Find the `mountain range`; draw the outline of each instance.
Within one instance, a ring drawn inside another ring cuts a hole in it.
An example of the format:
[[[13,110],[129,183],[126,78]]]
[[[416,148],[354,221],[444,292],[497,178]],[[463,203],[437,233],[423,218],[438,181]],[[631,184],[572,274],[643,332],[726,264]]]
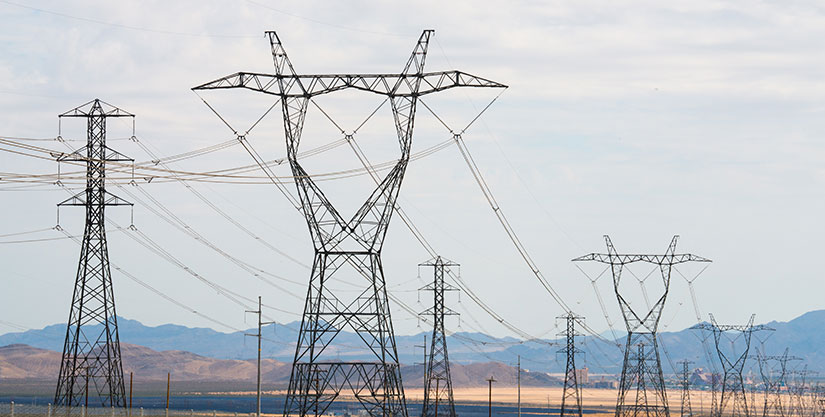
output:
[[[143,346],[122,343],[121,348],[124,375],[135,374],[138,391],[161,392],[165,385],[167,374],[173,382],[177,392],[181,389],[195,391],[249,391],[253,389],[256,378],[256,360],[218,359],[178,350],[156,351]],[[51,390],[60,366],[61,352],[38,348],[21,344],[0,347],[0,394],[7,393],[21,394],[21,387],[29,386],[36,392],[42,393]],[[516,381],[516,369],[505,364],[494,362],[467,364],[455,364],[451,366],[451,378],[455,387],[468,387],[484,385],[486,377],[494,375],[501,386],[513,386]],[[261,367],[262,379],[266,389],[284,389],[288,384],[291,371],[291,364],[273,359],[262,359]],[[542,372],[522,372],[521,381],[524,386],[539,386],[558,385],[560,380]],[[423,387],[423,365],[402,365],[402,379],[407,387]]]
[[[211,359],[247,361],[255,356],[255,338],[245,337],[243,333],[254,333],[257,329],[244,332],[223,333],[207,328],[191,328],[179,325],[146,326],[135,320],[118,318],[120,337],[125,346],[136,345],[157,352],[180,351]],[[447,337],[451,362],[463,365],[497,362],[514,367],[517,357],[521,357],[522,367],[535,371],[554,373],[563,373],[564,359],[558,352],[564,341],[555,339],[524,341],[509,337],[499,338],[480,333],[460,332]],[[751,354],[763,349],[767,355],[780,354],[787,347],[792,355],[803,358],[810,370],[825,371],[825,331],[825,309],[806,313],[788,322],[772,321],[764,325],[775,330],[756,333],[751,342]],[[660,332],[659,339],[664,373],[672,373],[676,361],[690,359],[697,367],[711,367],[707,360],[718,361],[712,336],[697,330],[684,329],[676,332]],[[579,367],[589,367],[591,373],[615,374],[621,371],[623,336],[615,340],[593,336],[579,338],[579,346],[583,353],[579,361]],[[283,325],[271,325],[264,328],[264,357],[279,363],[288,363],[292,361],[299,322]],[[0,335],[0,346],[23,344],[60,353],[65,336],[65,324],[54,324],[41,329]],[[400,361],[411,366],[423,360],[423,350],[419,346],[423,344],[425,333],[410,336],[398,335],[396,339]],[[332,353],[345,360],[364,359],[364,354],[348,350],[346,346],[360,346],[363,342],[353,333],[342,332],[336,340],[343,348]],[[731,338],[741,345],[743,338]],[[728,341],[719,345],[728,349]]]

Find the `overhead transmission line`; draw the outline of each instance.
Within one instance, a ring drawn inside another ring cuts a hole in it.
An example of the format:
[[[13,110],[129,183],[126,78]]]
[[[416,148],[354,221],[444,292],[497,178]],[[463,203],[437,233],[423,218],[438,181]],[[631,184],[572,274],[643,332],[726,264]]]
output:
[[[435,111],[422,100],[421,104],[450,132],[464,160],[487,201],[509,238],[532,273],[555,302],[566,312],[572,312],[572,310],[563,299],[555,290],[534,261],[516,233],[494,196],[489,186],[482,176],[481,172],[470,153],[462,136],[496,100],[500,97],[501,93],[489,103],[464,128],[457,132],[450,127]],[[583,322],[579,321],[582,328],[593,336],[612,345],[616,344],[605,339],[588,325]]]
[[[341,133],[348,141],[349,145],[371,177],[376,184],[380,184],[380,180],[377,175],[371,164],[355,139],[355,135],[366,122],[363,122],[349,134],[325,111],[319,106],[315,100],[309,100]],[[478,297],[466,284],[462,279],[451,271],[447,271],[459,287],[480,307],[502,325],[521,337],[528,339],[537,339],[512,324],[497,313]],[[431,256],[436,256],[437,253],[420,231],[414,224],[400,205],[396,202],[394,209],[407,227],[413,234],[416,239]],[[367,120],[378,111],[376,110],[369,116]]]
[[[246,140],[246,136],[272,108],[272,106],[247,131],[241,134],[213,107],[202,97],[196,93],[201,100],[222,122],[238,139],[242,143],[249,154],[266,174],[270,180],[290,202],[296,210],[300,211],[302,208],[285,186],[285,182],[280,180],[270,171],[268,166],[262,163],[263,159],[251,144]],[[485,304],[462,282],[465,292],[473,298],[476,303],[483,307],[501,323],[526,339],[536,339],[507,322]],[[417,312],[393,294],[389,293],[390,298],[405,311],[413,316],[418,316]],[[354,145],[352,134],[348,136],[332,118],[312,100],[310,101],[337,127],[344,133],[346,142]],[[353,132],[353,135],[370,120],[386,102],[386,99],[374,109],[358,126]],[[422,154],[429,155],[450,145],[452,140],[448,140],[428,149]],[[363,170],[375,179],[375,167],[366,162]],[[429,246],[431,255],[435,253]],[[412,223],[408,224],[413,228]]]
[[[147,182],[169,182],[181,180],[209,183],[258,184],[269,182],[292,183],[296,180],[294,176],[276,176],[271,170],[271,166],[285,164],[285,158],[264,161],[248,144],[246,136],[236,134],[238,138],[175,156],[132,164],[113,161],[109,170],[122,176],[109,175],[108,179],[115,181],[131,181],[135,176]],[[175,162],[214,152],[240,143],[253,157],[257,164],[209,171],[194,171],[174,170],[161,163],[166,162]],[[85,179],[85,173],[79,170],[66,173],[60,172],[43,174],[0,172],[1,182],[32,184],[49,184],[58,180],[67,183],[82,184]],[[0,137],[0,151],[51,161],[65,153],[47,148],[25,144]],[[362,167],[314,174],[310,176],[317,181],[328,181],[367,175],[367,170]],[[299,153],[299,159],[319,154],[345,144],[346,140],[342,138],[309,150]],[[431,155],[448,147],[450,142],[445,141],[413,154],[410,159],[414,161]],[[397,161],[391,160],[374,165],[373,169],[381,171],[391,168]],[[266,176],[239,175],[259,169],[263,169]],[[86,162],[88,158],[77,156],[78,161],[65,162],[76,165]]]
[[[237,331],[242,331],[242,330],[221,321],[203,313],[171,297],[164,292],[155,288],[146,282],[138,278],[124,269],[114,262],[110,262],[111,267],[133,281],[160,297],[177,306],[189,312],[207,320],[222,327]],[[71,235],[64,229],[58,226],[55,229],[79,245],[82,245],[79,237]]]
[[[523,338],[544,343],[540,338],[531,335],[508,322],[491,308],[473,292],[462,278],[451,271],[447,271],[459,287],[470,296],[473,301],[487,313],[508,329]],[[376,184],[381,183],[365,154],[355,139],[355,135],[365,122],[360,125],[349,134],[326,112],[313,100],[309,101],[347,138],[351,148]],[[436,252],[399,204],[395,203],[395,210],[418,241],[432,256],[436,256]],[[500,93],[478,114],[472,120],[462,132],[467,130],[496,100],[502,94]],[[613,342],[608,341],[591,330],[592,334],[607,343],[616,346]],[[596,345],[602,354],[607,358],[609,357]],[[436,118],[443,122],[435,113],[430,110]],[[375,114],[376,110],[369,117]],[[426,106],[425,102],[420,102]]]
[[[112,22],[86,17],[30,6],[6,0],[0,0],[1,3],[42,13],[61,17],[69,19],[82,21],[117,28],[156,34],[171,35],[191,37],[220,38],[256,38],[259,36],[249,35],[234,35],[210,34],[187,32],[143,27]]]

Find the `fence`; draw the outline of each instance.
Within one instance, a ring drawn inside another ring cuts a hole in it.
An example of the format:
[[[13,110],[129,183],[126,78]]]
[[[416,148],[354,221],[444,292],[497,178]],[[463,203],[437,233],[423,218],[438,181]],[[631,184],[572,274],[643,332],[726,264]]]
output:
[[[37,405],[17,404],[13,402],[0,403],[0,417],[254,417],[256,413],[242,413],[211,410],[207,411],[201,410],[187,410],[153,409],[135,408],[130,411],[126,409],[112,407],[108,408],[102,407],[54,407],[50,404],[46,405]]]

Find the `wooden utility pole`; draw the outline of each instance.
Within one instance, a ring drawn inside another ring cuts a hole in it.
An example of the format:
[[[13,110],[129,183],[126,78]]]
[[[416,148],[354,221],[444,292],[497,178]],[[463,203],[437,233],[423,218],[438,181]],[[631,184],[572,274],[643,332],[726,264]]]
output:
[[[252,336],[257,338],[257,390],[256,413],[257,417],[261,417],[261,363],[262,341],[262,326],[277,323],[273,321],[267,322],[262,322],[262,306],[261,295],[258,298],[258,309],[254,311],[245,311],[248,313],[255,313],[258,317],[258,325],[256,334],[245,334],[245,336]]]
[[[441,395],[436,395],[435,402],[435,417],[438,417],[438,412],[439,396]],[[440,379],[436,379],[436,393],[439,393],[439,383],[441,379],[439,378]]]
[[[130,372],[129,394],[129,398],[128,413],[130,417],[131,415],[132,405],[133,385],[133,372]]]
[[[415,348],[419,347],[423,348],[423,360],[422,364],[424,369],[424,382],[426,386],[426,381],[428,380],[427,369],[428,369],[427,362],[427,337],[425,333],[424,337],[424,341],[423,345],[414,345]]]
[[[517,393],[518,411],[517,413],[518,417],[521,417],[521,390],[520,377],[521,373],[520,362],[520,355],[518,355],[517,358]]]
[[[167,374],[167,381],[166,400],[166,409],[168,415],[169,406],[170,390],[170,377],[171,373],[169,371]]]
[[[85,407],[87,414],[88,412],[88,406],[89,390],[89,386],[90,370],[89,366],[86,366],[85,371],[86,369],[85,388]]]
[[[497,381],[492,377],[494,376],[492,376],[485,381],[487,381],[489,385],[488,394],[488,417],[492,417],[492,383]]]

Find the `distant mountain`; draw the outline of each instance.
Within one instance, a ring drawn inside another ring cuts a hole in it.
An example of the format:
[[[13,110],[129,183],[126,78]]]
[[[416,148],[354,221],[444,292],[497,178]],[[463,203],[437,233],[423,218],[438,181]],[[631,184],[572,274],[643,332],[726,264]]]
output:
[[[224,382],[223,387],[242,387],[237,383],[246,382],[246,388],[256,380],[256,366],[254,360],[215,359],[183,351],[157,351],[141,346],[122,343],[122,359],[125,374],[134,373],[142,384],[148,381],[165,381],[168,371],[176,385],[182,382],[193,381]],[[4,380],[25,380],[54,381],[58,375],[61,352],[43,349],[21,344],[0,347],[0,377]],[[514,385],[516,380],[516,369],[501,363],[489,362],[468,365],[454,364],[451,368],[453,386],[461,387],[482,385],[487,377],[494,375],[501,385]],[[262,359],[262,381],[272,387],[285,388],[290,378],[291,366],[287,363],[270,359]],[[402,378],[406,386],[417,387],[423,386],[423,369],[421,365],[402,366]],[[527,386],[541,386],[558,385],[560,381],[543,373],[527,372],[522,374],[522,383]]]
[[[255,340],[244,336],[244,332],[224,333],[204,328],[192,328],[171,324],[154,327],[145,326],[136,320],[118,318],[122,342],[143,346],[156,351],[184,351],[209,358],[220,359],[247,360],[255,356]],[[498,338],[478,333],[457,333],[448,337],[450,359],[455,363],[467,365],[494,361],[514,366],[517,354],[521,356],[523,367],[533,371],[557,373],[563,372],[564,360],[557,353],[560,345],[558,340],[522,341],[512,338]],[[775,329],[764,344],[767,354],[779,354],[788,346],[792,354],[806,359],[809,369],[825,371],[825,316],[825,309],[807,313],[788,322],[771,322],[765,324]],[[709,367],[707,358],[717,361],[712,338],[701,343],[702,332],[685,329],[679,332],[660,332],[660,345],[664,373],[673,373],[672,363],[686,358],[694,361],[697,367]],[[590,336],[581,338],[581,347],[584,353],[579,360],[579,367],[589,367],[591,373],[616,373],[621,371],[622,352],[615,346],[624,344],[623,337],[615,341]],[[292,362],[299,322],[268,326],[264,330],[264,357],[286,363]],[[57,324],[38,330],[0,335],[0,345],[23,344],[55,351],[61,351],[65,333],[65,325]],[[425,333],[411,336],[396,336],[400,361],[406,365],[422,361],[423,351],[415,345],[421,345]],[[343,332],[336,339],[341,346],[360,346],[362,342],[355,334]],[[331,353],[348,360],[363,359],[364,355],[350,352],[345,347]],[[752,340],[752,354],[769,332],[764,332]]]
[[[141,346],[129,344],[122,344],[121,349],[125,374],[133,372],[144,380],[165,381],[168,372],[173,372],[176,381],[191,381],[208,380],[219,381],[256,380],[256,361],[226,360],[216,359],[178,350],[160,352]],[[43,349],[21,344],[0,347],[0,376],[6,379],[55,379],[59,371],[61,352]],[[262,379],[269,382],[288,380],[291,369],[286,363],[266,358],[262,363]]]

